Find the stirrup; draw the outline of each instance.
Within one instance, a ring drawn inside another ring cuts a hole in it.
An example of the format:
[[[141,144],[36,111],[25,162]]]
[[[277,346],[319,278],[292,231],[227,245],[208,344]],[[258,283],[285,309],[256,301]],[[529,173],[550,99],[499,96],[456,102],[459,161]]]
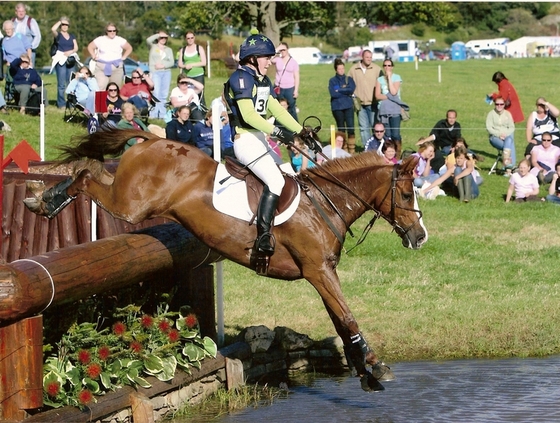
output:
[[[268,255],[270,256],[274,254],[276,241],[274,235],[270,232],[266,232],[257,237],[255,241],[255,245],[254,247],[257,254],[263,254]],[[263,240],[267,238],[268,236],[269,246],[270,244],[270,249],[263,249],[259,246]]]

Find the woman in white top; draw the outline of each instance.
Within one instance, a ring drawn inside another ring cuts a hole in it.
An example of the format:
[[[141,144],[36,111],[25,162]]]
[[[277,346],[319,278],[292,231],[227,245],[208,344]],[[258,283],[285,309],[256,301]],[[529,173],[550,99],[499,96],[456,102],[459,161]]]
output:
[[[170,97],[170,102],[173,107],[177,108],[183,105],[188,105],[191,109],[191,120],[200,120],[204,119],[204,115],[200,109],[200,100],[199,96],[202,92],[204,87],[201,83],[191,78],[187,77],[184,73],[180,73],[177,78],[177,86],[172,91]]]
[[[105,35],[98,37],[88,44],[88,51],[93,61],[96,60],[96,66],[94,71],[94,75],[101,90],[105,90],[109,82],[114,82],[121,86],[124,78],[124,61],[131,53],[133,49],[126,39],[117,35],[118,31],[115,24],[109,22],[105,29]]]

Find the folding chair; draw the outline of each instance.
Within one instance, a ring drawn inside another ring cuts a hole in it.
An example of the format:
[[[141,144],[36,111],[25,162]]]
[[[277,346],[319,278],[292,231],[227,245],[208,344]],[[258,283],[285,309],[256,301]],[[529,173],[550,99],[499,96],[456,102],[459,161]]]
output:
[[[88,118],[84,112],[86,108],[78,102],[75,93],[69,93],[66,98],[66,104],[64,114],[64,121],[68,123],[85,123]]]
[[[496,168],[498,164],[502,159],[502,150],[498,150],[498,152],[496,158],[496,159],[490,170],[488,174],[496,173]]]

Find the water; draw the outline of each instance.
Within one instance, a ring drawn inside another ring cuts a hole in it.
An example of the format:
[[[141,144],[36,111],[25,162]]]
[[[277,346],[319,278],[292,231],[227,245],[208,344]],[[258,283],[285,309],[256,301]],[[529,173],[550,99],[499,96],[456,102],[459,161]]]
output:
[[[422,422],[452,423],[473,422],[506,423],[521,422],[560,422],[560,355],[541,359],[536,358],[524,359],[433,361],[395,363],[392,367],[397,377],[396,381],[383,383],[387,390],[376,393],[367,393],[361,390],[358,379],[348,375],[309,377],[303,384],[293,380],[289,381],[290,393],[286,399],[278,399],[271,405],[251,408],[212,420],[219,423],[260,422],[272,423],[279,422],[332,423],[353,422],[397,423]]]

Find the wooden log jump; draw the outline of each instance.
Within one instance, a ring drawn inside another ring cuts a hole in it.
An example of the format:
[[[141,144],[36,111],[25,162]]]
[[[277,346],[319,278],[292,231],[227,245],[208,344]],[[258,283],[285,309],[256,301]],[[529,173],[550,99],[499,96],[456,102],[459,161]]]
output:
[[[0,420],[22,420],[25,416],[25,410],[42,406],[42,313],[51,306],[66,304],[114,289],[121,288],[167,274],[184,274],[183,280],[188,279],[196,281],[197,287],[191,282],[191,290],[200,290],[192,296],[205,299],[204,304],[192,304],[194,311],[198,314],[202,332],[215,339],[213,268],[207,265],[222,259],[219,255],[200,242],[180,225],[173,223],[167,223],[162,225],[146,228],[130,234],[114,236],[90,243],[82,244],[0,265]]]

